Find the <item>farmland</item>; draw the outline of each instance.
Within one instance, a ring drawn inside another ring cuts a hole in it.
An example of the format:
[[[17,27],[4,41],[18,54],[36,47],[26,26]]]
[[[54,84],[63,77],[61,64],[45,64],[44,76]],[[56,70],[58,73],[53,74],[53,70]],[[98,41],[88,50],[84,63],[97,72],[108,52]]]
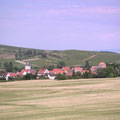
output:
[[[22,81],[10,82],[0,83],[0,120],[120,120],[120,78],[107,78],[101,79],[91,79],[69,80],[64,81],[50,80],[38,80]]]

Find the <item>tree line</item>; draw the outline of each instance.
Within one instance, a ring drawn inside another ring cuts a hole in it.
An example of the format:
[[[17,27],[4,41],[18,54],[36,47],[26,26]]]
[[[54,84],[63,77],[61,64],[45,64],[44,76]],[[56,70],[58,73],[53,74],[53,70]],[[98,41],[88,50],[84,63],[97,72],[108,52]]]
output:
[[[20,49],[19,47],[18,52],[15,53],[15,59],[18,60],[24,59],[32,57],[39,55],[43,58],[46,58],[47,56],[47,55],[44,51],[40,51],[33,49],[35,50],[31,50],[31,49],[25,51],[21,50],[21,47]]]
[[[0,63],[0,68],[2,68],[6,70],[6,72],[14,72],[21,71],[22,68],[23,70],[23,67],[19,67],[17,66],[12,62],[3,62],[5,63]],[[3,71],[2,71],[0,72],[5,72]]]

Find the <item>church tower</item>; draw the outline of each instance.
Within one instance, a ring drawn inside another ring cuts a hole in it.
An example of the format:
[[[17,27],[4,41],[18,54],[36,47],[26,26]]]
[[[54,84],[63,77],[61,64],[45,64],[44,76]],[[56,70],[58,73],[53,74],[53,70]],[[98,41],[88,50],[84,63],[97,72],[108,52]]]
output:
[[[28,69],[26,70],[31,69],[30,63],[27,61],[25,67],[25,69]]]

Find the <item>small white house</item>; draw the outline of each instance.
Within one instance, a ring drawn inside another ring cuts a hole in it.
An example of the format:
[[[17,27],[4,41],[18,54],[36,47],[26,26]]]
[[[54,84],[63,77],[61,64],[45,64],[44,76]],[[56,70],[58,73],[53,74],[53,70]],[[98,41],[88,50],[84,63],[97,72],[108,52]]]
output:
[[[45,76],[49,74],[50,73],[48,69],[44,68],[41,68],[38,72],[38,76],[44,75]]]
[[[9,78],[16,78],[17,74],[15,73],[9,73],[6,75],[6,79],[8,82]]]

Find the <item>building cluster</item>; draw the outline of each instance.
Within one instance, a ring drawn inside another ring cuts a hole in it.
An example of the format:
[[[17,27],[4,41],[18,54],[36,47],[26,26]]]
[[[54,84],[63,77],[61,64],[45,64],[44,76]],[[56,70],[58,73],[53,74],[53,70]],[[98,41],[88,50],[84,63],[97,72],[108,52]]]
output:
[[[81,67],[74,67],[72,68],[68,67],[64,67],[61,69],[55,68],[51,71],[47,70],[49,69],[43,68],[39,69],[38,73],[35,69],[31,69],[30,63],[28,62],[26,62],[25,69],[21,70],[20,72],[14,73],[8,72],[7,74],[3,68],[4,72],[0,73],[0,78],[5,78],[7,80],[10,78],[22,77],[28,74],[33,74],[34,76],[37,72],[37,76],[38,80],[41,76],[43,76],[50,79],[55,79],[55,77],[59,74],[65,74],[67,76],[72,76],[74,71],[74,73],[80,72],[79,73],[83,74],[87,72],[90,72],[91,71],[92,74],[96,74],[96,72],[100,69],[106,68],[106,64],[103,62],[99,63],[99,65],[97,66],[92,66],[90,69],[90,70],[85,70]],[[2,72],[2,69],[1,70]]]
[[[98,66],[92,66],[91,69],[90,69],[93,74],[97,74],[95,73],[100,69],[106,68],[106,64],[103,62],[101,62],[101,64],[100,62]]]

